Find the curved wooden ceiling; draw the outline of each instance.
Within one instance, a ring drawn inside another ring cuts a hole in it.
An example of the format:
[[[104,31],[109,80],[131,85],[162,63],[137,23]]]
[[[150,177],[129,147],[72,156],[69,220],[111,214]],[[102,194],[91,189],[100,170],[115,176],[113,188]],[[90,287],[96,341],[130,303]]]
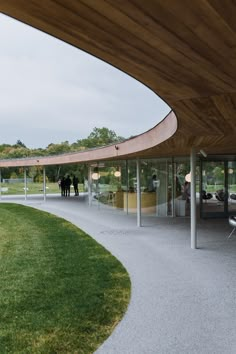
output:
[[[156,143],[139,149],[122,151],[122,145],[118,156],[138,156],[142,157],[165,156],[189,154],[192,146],[205,149],[208,154],[236,154],[236,20],[236,4],[232,1],[208,0],[158,0],[98,0],[0,0],[0,11],[23,22],[50,34],[94,55],[122,70],[148,86],[172,107],[178,121],[178,128],[175,134],[171,137],[177,126],[172,114],[172,124],[167,124],[169,131],[157,139]],[[142,140],[148,142],[148,137],[143,133]],[[166,124],[164,121],[158,125]]]

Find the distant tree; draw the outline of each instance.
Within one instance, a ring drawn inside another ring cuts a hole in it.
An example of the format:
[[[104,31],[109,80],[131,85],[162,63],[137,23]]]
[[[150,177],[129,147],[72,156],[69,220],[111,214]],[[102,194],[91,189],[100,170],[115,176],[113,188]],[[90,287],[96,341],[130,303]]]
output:
[[[1,153],[0,151],[0,158],[3,159],[8,159],[21,158],[30,156],[30,149],[25,148],[13,145],[13,146],[5,148]]]
[[[123,137],[117,136],[115,132],[114,131],[104,127],[103,128],[99,128],[95,127],[88,137],[86,139],[78,140],[77,142],[80,147],[91,148],[95,147],[104,146],[119,142],[126,140]]]
[[[15,143],[16,148],[18,145],[20,147],[27,148],[25,144],[20,140],[17,140],[16,145]]]
[[[59,144],[50,143],[44,150],[43,148],[31,149],[27,148],[21,140],[17,140],[16,144],[12,145],[8,144],[4,144],[0,145],[0,159],[6,159],[30,157],[37,156],[58,155],[78,151],[82,151],[86,149],[114,144],[125,140],[124,138],[117,135],[114,131],[104,127],[100,128],[95,127],[88,137],[84,139],[78,140],[70,145],[68,141],[64,141]],[[85,164],[70,164],[66,165],[47,166],[47,175],[50,181],[57,181],[59,177],[63,176],[66,174],[73,174],[79,176],[79,183],[82,183],[87,176],[88,172],[88,166]],[[17,168],[4,168],[2,171],[2,178],[10,178],[11,173],[16,173],[17,177],[22,176],[24,171]],[[41,178],[42,174],[40,170],[33,167],[29,169],[29,175],[34,178],[34,180]]]
[[[0,153],[5,151],[5,149],[10,148],[11,148],[11,145],[9,144],[3,144],[1,145],[0,146]]]
[[[56,155],[70,152],[71,151],[69,142],[67,141],[66,141],[59,144],[52,144],[54,143],[49,144],[47,148],[46,149],[46,154],[49,155]]]

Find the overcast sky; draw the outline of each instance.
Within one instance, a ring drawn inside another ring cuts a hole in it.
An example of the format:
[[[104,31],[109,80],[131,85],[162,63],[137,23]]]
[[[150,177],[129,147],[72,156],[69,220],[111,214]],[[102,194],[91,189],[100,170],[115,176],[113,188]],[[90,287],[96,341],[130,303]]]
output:
[[[65,43],[12,19],[0,14],[0,144],[6,143],[14,145],[19,138],[28,147],[32,148],[45,147],[51,143],[59,143],[67,140],[71,143],[88,136],[94,127],[106,127],[115,131],[117,135],[128,137],[146,131],[163,119],[170,110],[168,106],[146,87],[113,67]]]

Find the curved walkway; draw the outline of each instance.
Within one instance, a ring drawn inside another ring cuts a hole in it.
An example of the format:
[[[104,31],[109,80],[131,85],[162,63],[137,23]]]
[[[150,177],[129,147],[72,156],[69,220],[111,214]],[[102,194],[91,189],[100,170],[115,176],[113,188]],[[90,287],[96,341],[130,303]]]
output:
[[[49,198],[46,203],[33,198],[24,203],[65,218],[83,229],[120,259],[129,272],[132,283],[132,296],[128,311],[109,339],[97,350],[97,354],[144,354],[189,353],[220,354],[236,352],[236,338],[235,334],[236,322],[236,262],[235,258],[236,248],[236,237],[230,241],[225,240],[231,229],[225,220],[200,221],[198,227],[198,238],[201,249],[195,250],[190,249],[189,220],[184,218],[162,219],[145,219],[146,226],[137,229],[135,216],[127,215],[102,208],[88,207],[81,195],[79,199],[71,197],[65,200],[58,197]]]

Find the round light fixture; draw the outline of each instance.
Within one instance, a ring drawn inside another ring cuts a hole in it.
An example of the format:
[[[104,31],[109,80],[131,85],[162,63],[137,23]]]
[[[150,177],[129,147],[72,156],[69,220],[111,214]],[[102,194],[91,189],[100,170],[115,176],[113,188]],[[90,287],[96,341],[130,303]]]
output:
[[[185,178],[186,182],[189,182],[190,184],[191,180],[191,172],[187,174],[186,174]]]
[[[92,179],[94,180],[98,180],[100,177],[99,173],[95,172],[92,174]]]

